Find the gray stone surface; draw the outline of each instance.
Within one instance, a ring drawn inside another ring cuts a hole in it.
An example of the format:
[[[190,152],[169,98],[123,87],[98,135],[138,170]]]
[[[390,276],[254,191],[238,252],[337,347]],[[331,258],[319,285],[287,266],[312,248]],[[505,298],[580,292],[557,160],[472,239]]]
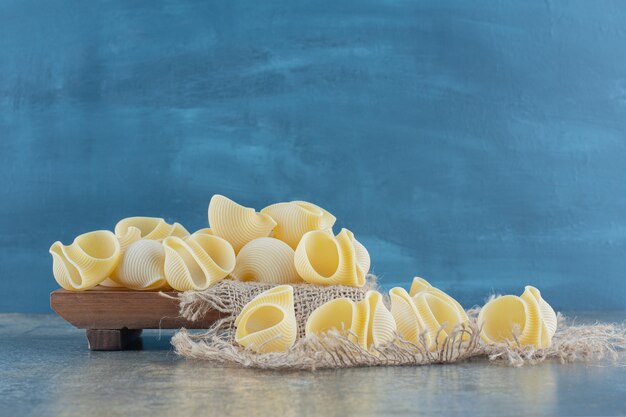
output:
[[[55,315],[0,315],[0,416],[141,416],[206,415],[219,416],[242,415],[304,416],[387,415],[435,415],[498,416],[510,415],[609,416],[626,415],[626,371],[622,355],[621,366],[606,363],[561,365],[554,363],[516,369],[477,361],[458,365],[293,372],[261,371],[226,367],[210,363],[184,360],[172,353],[169,344],[170,331],[146,331],[143,350],[122,352],[91,352],[87,350],[84,332],[73,328]],[[624,314],[600,317],[623,320]]]

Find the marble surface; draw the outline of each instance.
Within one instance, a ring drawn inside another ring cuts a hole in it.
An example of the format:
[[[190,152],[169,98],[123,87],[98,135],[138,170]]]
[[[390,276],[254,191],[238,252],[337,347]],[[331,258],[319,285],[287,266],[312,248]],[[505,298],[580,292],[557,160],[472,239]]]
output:
[[[340,416],[358,414],[362,416],[385,415],[458,415],[495,416],[514,415],[537,416],[611,416],[626,415],[626,371],[623,354],[619,364],[598,363],[561,365],[554,363],[522,368],[513,368],[476,361],[457,365],[292,372],[261,371],[226,367],[206,362],[184,360],[173,354],[169,344],[170,331],[145,331],[143,350],[120,352],[91,352],[87,350],[84,334],[53,315],[0,314],[0,416],[106,416],[149,415],[153,417],[164,415],[219,415]],[[626,313],[612,317],[623,320]]]

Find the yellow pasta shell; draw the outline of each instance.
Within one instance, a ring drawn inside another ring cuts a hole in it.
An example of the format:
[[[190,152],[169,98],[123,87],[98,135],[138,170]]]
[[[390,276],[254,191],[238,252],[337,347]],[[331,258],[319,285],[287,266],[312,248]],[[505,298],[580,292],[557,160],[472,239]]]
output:
[[[53,274],[59,285],[68,290],[77,291],[93,288],[107,278],[117,265],[120,255],[120,243],[114,234],[105,230],[100,230],[83,234],[75,238],[72,244],[67,246],[58,241],[53,244],[49,251],[53,259]]]
[[[437,288],[432,286],[429,282],[422,278],[415,277],[411,286],[410,295],[413,297],[421,292],[425,291],[430,293],[436,296],[446,302],[452,305],[456,310],[458,314],[461,318],[461,322],[466,324],[469,322],[469,318],[468,318],[464,308],[452,297],[443,291]],[[469,335],[464,335],[464,338],[469,338]]]
[[[367,342],[367,347],[384,345],[393,339],[396,332],[396,324],[392,314],[383,303],[382,295],[377,291],[368,291],[365,296],[364,300],[359,302],[369,304],[369,316]]]
[[[488,302],[481,310],[478,317],[478,324],[481,329],[481,337],[486,343],[490,344],[507,342],[514,343],[515,339],[522,346],[533,345],[539,348],[546,348],[550,346],[552,338],[556,330],[556,313],[541,296],[539,290],[531,286],[526,286],[523,294],[519,297],[511,295],[500,296]]]
[[[451,335],[454,330],[467,321],[467,316],[465,312],[461,314],[455,303],[450,302],[448,295],[442,292],[436,292],[429,290],[419,291],[412,299],[418,312],[421,326],[426,332],[430,350],[434,350],[441,347],[446,338]],[[447,297],[442,297],[443,293]]]
[[[282,240],[295,250],[304,234],[310,231],[321,230],[332,232],[332,227],[337,219],[334,216],[322,208],[314,204],[302,201],[289,202],[273,204],[261,210],[261,213],[269,215],[275,220],[277,224],[273,231],[273,236],[278,239]]]
[[[194,235],[197,234],[205,234],[214,235],[214,234],[210,228],[203,228],[198,230],[193,233]]]
[[[141,239],[160,240],[170,236],[185,237],[189,235],[189,232],[181,225],[179,223],[169,224],[162,218],[150,217],[129,217],[119,221],[115,227],[115,234],[119,237],[127,235],[129,228],[133,227],[139,229]]]
[[[370,311],[370,306],[368,302],[361,302],[357,303],[348,298],[338,298],[329,301],[320,306],[312,312],[306,322],[305,331],[306,335],[315,335],[319,336],[333,330],[337,331],[341,335],[347,336],[349,340],[367,350],[368,330]]]
[[[235,321],[236,330],[235,335],[235,341],[242,346],[260,353],[277,352],[286,352],[294,343],[297,336],[297,324],[295,315],[293,289],[290,285],[281,285],[261,293],[245,305]]]
[[[136,290],[151,290],[167,288],[168,287],[164,272],[165,254],[162,242],[144,239],[135,242],[130,245],[125,252],[121,261],[116,269],[116,282],[124,287]]]
[[[121,249],[121,259],[123,260],[126,249],[129,245],[141,239],[157,240],[161,240],[169,236],[185,237],[190,234],[180,223],[168,224],[163,218],[147,217],[130,217],[120,220],[115,227],[115,233],[120,241]],[[109,277],[99,284],[110,287],[124,287],[117,279],[118,272],[117,268]]]
[[[282,284],[294,283],[303,281],[298,274],[295,268],[294,261],[294,250],[283,241],[269,237],[255,239],[247,243],[238,253],[236,259],[236,265],[231,275],[236,279],[243,281],[254,281],[267,283]]]
[[[369,254],[366,258],[362,252],[358,259],[355,247],[355,240],[352,232],[344,228],[337,236],[333,236],[323,231],[312,231],[305,234],[298,245],[295,252],[295,264],[298,274],[307,282],[319,285],[343,285],[359,287],[365,285],[365,277],[369,269]]]
[[[313,311],[307,320],[305,331],[306,335],[322,335],[333,329],[344,335],[348,336],[350,340],[365,349],[384,344],[392,340],[396,331],[396,324],[392,315],[382,302],[382,295],[375,291],[368,291],[362,301],[355,302],[348,298],[340,298],[329,301]]]
[[[541,330],[546,332],[549,337],[550,343],[552,338],[556,332],[557,328],[557,317],[556,313],[552,307],[542,298],[540,291],[536,288],[532,286],[526,286],[524,291],[528,291],[537,301],[539,305],[539,309],[541,314],[542,321],[542,325],[546,327]]]
[[[256,238],[269,236],[276,225],[276,223],[269,215],[255,212],[254,208],[249,208],[242,206],[231,200],[221,195],[214,195],[211,199],[209,204],[208,213],[209,222],[211,229],[214,234],[227,240],[233,247],[236,254],[247,243]]]
[[[135,227],[131,226],[126,229],[126,234],[122,236],[117,236],[120,243],[120,260],[116,268],[111,275],[111,276],[102,281],[99,285],[109,287],[122,287],[124,286],[115,281],[116,274],[120,264],[124,257],[125,252],[129,245],[141,239],[141,231]]]
[[[410,295],[402,287],[394,287],[389,292],[391,303],[391,312],[397,326],[397,331],[400,337],[407,341],[414,343],[419,343],[421,334],[423,330],[420,321],[418,312]],[[428,338],[429,334],[426,334],[428,346],[431,342]]]
[[[164,272],[168,284],[173,288],[179,291],[196,290],[203,290],[226,277],[234,269],[236,260],[233,248],[227,241],[217,236],[205,234],[195,234],[184,239],[172,236],[165,239],[163,243],[165,254]]]
[[[333,329],[341,334],[346,335],[352,330],[354,330],[353,324],[357,315],[356,303],[351,299],[343,297],[331,300],[316,308],[310,315],[307,320],[305,327],[305,331],[306,335],[314,334],[318,336],[324,334]],[[357,328],[365,328],[367,321],[367,317],[361,318],[361,323],[357,323]],[[363,340],[367,339],[365,332],[362,336]]]
[[[433,288],[431,284],[429,282],[422,278],[418,277],[414,277],[413,280],[409,293],[412,298],[415,295],[419,292],[428,289]]]

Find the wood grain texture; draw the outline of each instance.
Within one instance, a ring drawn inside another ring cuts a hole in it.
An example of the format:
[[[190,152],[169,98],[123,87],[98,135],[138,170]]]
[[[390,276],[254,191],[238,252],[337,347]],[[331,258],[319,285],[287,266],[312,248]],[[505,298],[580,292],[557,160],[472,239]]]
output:
[[[189,328],[207,328],[221,316],[218,312],[211,312],[202,319],[196,322],[191,322],[179,316],[178,300],[165,297],[158,292],[152,291],[138,291],[101,287],[97,287],[92,290],[81,292],[73,292],[62,289],[55,290],[50,295],[50,306],[59,315],[77,328],[87,329],[163,329],[184,327]],[[177,292],[166,292],[170,296],[175,296]]]

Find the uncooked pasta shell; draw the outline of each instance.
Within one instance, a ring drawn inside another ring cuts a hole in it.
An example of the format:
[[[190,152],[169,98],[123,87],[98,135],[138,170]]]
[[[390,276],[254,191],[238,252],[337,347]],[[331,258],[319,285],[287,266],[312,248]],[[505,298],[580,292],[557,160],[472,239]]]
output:
[[[242,206],[231,200],[221,195],[214,195],[211,199],[209,204],[208,213],[209,224],[212,232],[216,235],[225,239],[232,245],[236,254],[247,243],[256,238],[269,236],[276,225],[276,223],[269,215],[255,212],[254,208],[249,208]]]
[[[449,302],[435,293],[428,291],[422,291],[412,298],[418,313],[421,326],[426,332],[428,336],[430,350],[435,350],[442,347],[443,343],[448,336],[463,323],[463,317],[459,315],[458,310],[455,305]]]
[[[126,230],[125,235],[121,236],[117,236],[120,243],[120,260],[116,268],[113,272],[110,277],[101,282],[99,285],[109,287],[123,287],[123,285],[117,282],[116,279],[117,271],[123,260],[126,249],[133,243],[141,239],[141,230],[133,226],[129,226]]]
[[[382,295],[377,291],[368,291],[365,296],[364,300],[359,303],[367,303],[369,306],[368,331],[367,336],[367,348],[374,346],[381,346],[393,340],[396,330],[396,324],[392,314],[383,303]]]
[[[358,287],[365,285],[365,276],[364,269],[366,265],[358,265],[353,236],[349,230],[343,229],[337,236],[333,236],[323,231],[312,231],[305,234],[298,245],[295,252],[295,264],[298,274],[307,282],[319,285],[344,285]]]
[[[360,346],[364,349],[367,349],[368,330],[370,311],[370,306],[368,302],[355,302],[348,298],[338,298],[330,301],[323,304],[313,311],[307,320],[305,328],[306,335],[315,335],[319,336],[327,333],[332,330],[337,332],[342,335],[347,336],[350,341]]]
[[[286,352],[294,343],[297,336],[297,325],[294,308],[293,287],[286,285],[275,287],[260,294],[246,304],[235,320],[236,331],[235,336],[235,341],[242,346],[260,353],[279,352]]]
[[[478,317],[478,324],[481,329],[481,337],[487,344],[502,343],[518,343],[523,346],[533,345],[539,348],[546,348],[550,346],[553,336],[556,331],[556,313],[541,296],[539,290],[531,286],[526,286],[523,294],[519,297],[511,295],[500,296],[488,302],[481,310]]]
[[[127,235],[129,228],[133,227],[140,230],[140,239],[160,240],[170,236],[185,237],[189,235],[189,232],[181,225],[179,223],[169,224],[162,218],[150,217],[140,217],[130,217],[120,220],[115,227],[115,234],[119,237]]]
[[[117,265],[120,255],[120,243],[114,234],[105,230],[101,230],[83,234],[77,237],[71,245],[66,246],[58,241],[53,244],[49,251],[53,258],[53,274],[59,285],[68,290],[79,291],[92,288],[104,281]]]
[[[557,326],[557,317],[556,313],[552,307],[542,298],[540,291],[536,288],[532,286],[526,286],[526,290],[530,291],[535,298],[538,302],[543,324],[550,340],[556,332]]]
[[[379,346],[393,340],[396,330],[396,324],[391,313],[384,305],[382,301],[382,295],[376,291],[368,291],[362,301],[355,302],[347,298],[340,298],[328,301],[313,311],[307,320],[305,328],[306,335],[321,335],[333,330],[348,336],[349,340],[366,350],[374,346]]]
[[[418,292],[428,289],[432,288],[432,286],[429,282],[422,278],[418,277],[414,277],[413,280],[409,293],[411,297],[415,296]]]
[[[334,216],[320,207],[314,204],[302,201],[289,202],[273,204],[261,210],[261,213],[269,215],[275,220],[277,224],[273,231],[273,236],[278,239],[282,240],[295,250],[303,235],[309,231],[320,230],[330,231],[336,220]]]
[[[399,336],[405,340],[414,343],[419,343],[422,330],[418,313],[411,297],[402,287],[395,287],[390,290],[389,293],[391,301],[391,313],[395,320]]]
[[[531,290],[529,286],[527,286],[524,292],[520,297],[525,303],[525,323],[519,338],[519,343],[523,345],[534,345],[540,348],[545,347],[549,344],[549,340],[546,340],[547,334],[542,318],[539,302]]]
[[[217,236],[205,234],[197,234],[183,239],[176,237],[168,237],[163,242],[165,253],[164,271],[167,282],[173,288],[179,291],[196,290],[203,290],[226,277],[234,269],[236,260],[233,248],[227,241]]]
[[[162,242],[144,239],[133,243],[126,250],[120,263],[116,269],[116,282],[126,288],[138,290],[149,290],[162,289],[167,287],[164,270],[165,254]]]
[[[295,269],[294,260],[294,250],[284,242],[275,238],[267,237],[255,239],[249,242],[241,249],[237,255],[235,268],[231,274],[235,279],[242,281],[253,281],[277,284],[286,284],[290,283],[303,282]]]
[[[314,310],[307,319],[305,330],[306,335],[321,335],[335,329],[339,334],[348,335],[353,325],[353,321],[357,314],[356,304],[353,300],[343,297],[326,302]],[[367,320],[363,320],[362,327],[367,324]]]
[[[412,284],[410,293],[413,298],[422,292],[428,292],[433,295],[452,305],[456,310],[460,318],[462,324],[467,324],[469,320],[464,308],[452,297],[443,291],[433,286],[423,278],[415,277]],[[470,338],[469,334],[465,333],[463,336],[464,340]]]

